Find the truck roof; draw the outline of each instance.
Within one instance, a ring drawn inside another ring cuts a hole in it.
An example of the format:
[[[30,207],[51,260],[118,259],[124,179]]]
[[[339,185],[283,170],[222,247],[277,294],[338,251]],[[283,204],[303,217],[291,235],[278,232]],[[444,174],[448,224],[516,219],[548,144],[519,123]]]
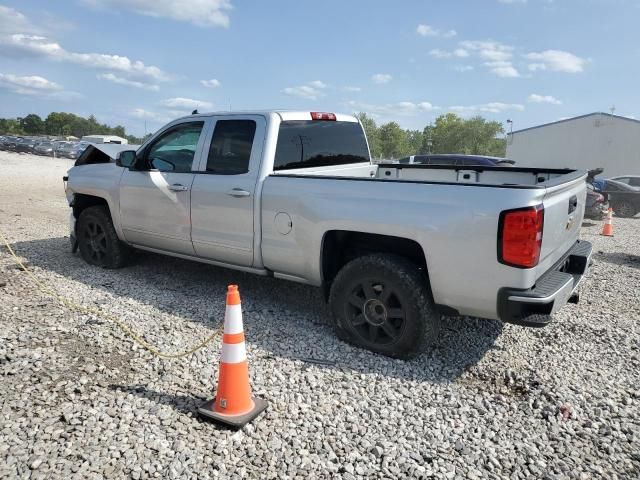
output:
[[[274,114],[279,115],[282,121],[303,120],[312,120],[311,115],[312,111],[302,111],[278,109],[279,110],[257,110],[235,111],[223,111],[196,113],[182,117],[179,119],[186,118],[209,117],[215,115],[223,115],[227,116],[240,115],[262,115],[267,116]],[[322,111],[322,113],[333,113],[336,117],[336,121],[358,122],[358,120],[355,116],[339,113]]]

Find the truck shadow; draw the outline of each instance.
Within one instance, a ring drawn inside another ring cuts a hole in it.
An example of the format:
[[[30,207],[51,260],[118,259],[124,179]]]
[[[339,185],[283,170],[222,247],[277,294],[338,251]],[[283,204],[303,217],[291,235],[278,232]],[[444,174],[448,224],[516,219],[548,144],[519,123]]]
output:
[[[636,255],[619,252],[600,252],[594,255],[594,257],[599,260],[612,264],[625,266],[633,268],[640,268],[640,256]]]
[[[252,355],[299,360],[303,369],[305,364],[330,369],[349,369],[362,372],[435,383],[453,382],[492,349],[503,328],[502,322],[465,317],[444,319],[437,347],[410,361],[393,360],[344,343],[335,337],[329,323],[330,313],[319,289],[282,280],[249,274],[189,261],[143,252],[135,252],[132,265],[119,270],[108,270],[89,266],[78,256],[70,253],[68,237],[58,237],[17,243],[11,246],[32,266],[58,274],[96,291],[95,299],[85,297],[84,304],[108,304],[110,296],[119,297],[141,304],[153,306],[160,314],[173,315],[214,328],[224,319],[226,285],[234,283],[240,286],[248,348]]]

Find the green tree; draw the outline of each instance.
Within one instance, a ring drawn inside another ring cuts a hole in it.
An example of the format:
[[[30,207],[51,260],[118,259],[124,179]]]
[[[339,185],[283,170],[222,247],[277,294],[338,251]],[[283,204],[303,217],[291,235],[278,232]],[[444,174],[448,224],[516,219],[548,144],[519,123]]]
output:
[[[44,123],[40,116],[36,114],[29,114],[19,120],[21,129],[27,134],[32,135],[36,135],[44,133]]]
[[[2,118],[0,121],[0,133],[7,134],[22,134],[24,133],[17,119],[8,119]]]
[[[378,131],[382,158],[386,160],[397,159],[409,154],[409,146],[407,138],[407,132],[401,128],[399,124],[395,122],[390,122],[380,126]]]
[[[501,123],[494,121],[489,121],[479,116],[466,120],[453,113],[448,113],[438,117],[433,125],[424,128],[422,146],[419,152],[425,154],[429,152],[428,139],[432,141],[431,153],[452,153],[499,156],[504,156],[506,152],[506,142],[503,137],[504,131]]]
[[[423,136],[423,132],[419,130],[407,130],[407,141],[408,155],[413,155],[418,154],[421,150],[424,140]]]
[[[464,148],[464,120],[460,117],[453,113],[448,113],[438,117],[433,125],[430,129],[431,138],[433,144],[431,150],[432,153],[465,153]],[[428,153],[427,136],[425,136],[422,147],[421,153]]]
[[[380,141],[379,136],[378,127],[375,121],[365,113],[361,112],[354,115],[358,118],[362,125],[368,140],[369,147],[371,156],[374,159],[380,158],[381,153],[380,146]]]

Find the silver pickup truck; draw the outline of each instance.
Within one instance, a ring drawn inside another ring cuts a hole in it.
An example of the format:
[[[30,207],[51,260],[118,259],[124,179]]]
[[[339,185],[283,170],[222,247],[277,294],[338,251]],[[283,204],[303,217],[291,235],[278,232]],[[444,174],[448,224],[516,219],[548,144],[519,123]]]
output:
[[[562,169],[372,164],[365,134],[356,117],[318,112],[262,111],[258,112],[196,114],[170,122],[138,149],[121,151],[115,160],[96,148],[88,148],[67,175],[66,193],[71,208],[71,241],[88,263],[107,268],[121,268],[136,248],[321,287],[332,309],[334,329],[340,338],[391,357],[410,358],[436,339],[442,315],[469,315],[529,326],[543,326],[551,321],[551,315],[569,301],[578,301],[577,288],[590,263],[591,245],[578,239],[585,206],[586,172]]]

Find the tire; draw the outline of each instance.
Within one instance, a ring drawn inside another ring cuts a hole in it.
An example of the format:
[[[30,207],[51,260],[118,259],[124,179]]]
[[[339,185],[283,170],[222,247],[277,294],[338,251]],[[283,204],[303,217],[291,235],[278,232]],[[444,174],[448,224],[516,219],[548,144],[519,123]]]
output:
[[[81,256],[87,263],[101,267],[111,269],[119,268],[125,265],[129,254],[129,247],[118,239],[108,208],[104,206],[91,206],[81,212],[76,228],[76,236]]]
[[[413,358],[435,344],[439,332],[440,316],[435,310],[426,274],[422,272],[412,263],[403,257],[387,254],[372,254],[355,259],[345,265],[336,276],[331,287],[329,301],[333,316],[333,327],[338,337],[350,343],[389,357],[405,359]]]
[[[633,217],[637,213],[635,209],[631,203],[624,201],[615,206],[613,209],[617,216],[625,218],[629,218]]]

